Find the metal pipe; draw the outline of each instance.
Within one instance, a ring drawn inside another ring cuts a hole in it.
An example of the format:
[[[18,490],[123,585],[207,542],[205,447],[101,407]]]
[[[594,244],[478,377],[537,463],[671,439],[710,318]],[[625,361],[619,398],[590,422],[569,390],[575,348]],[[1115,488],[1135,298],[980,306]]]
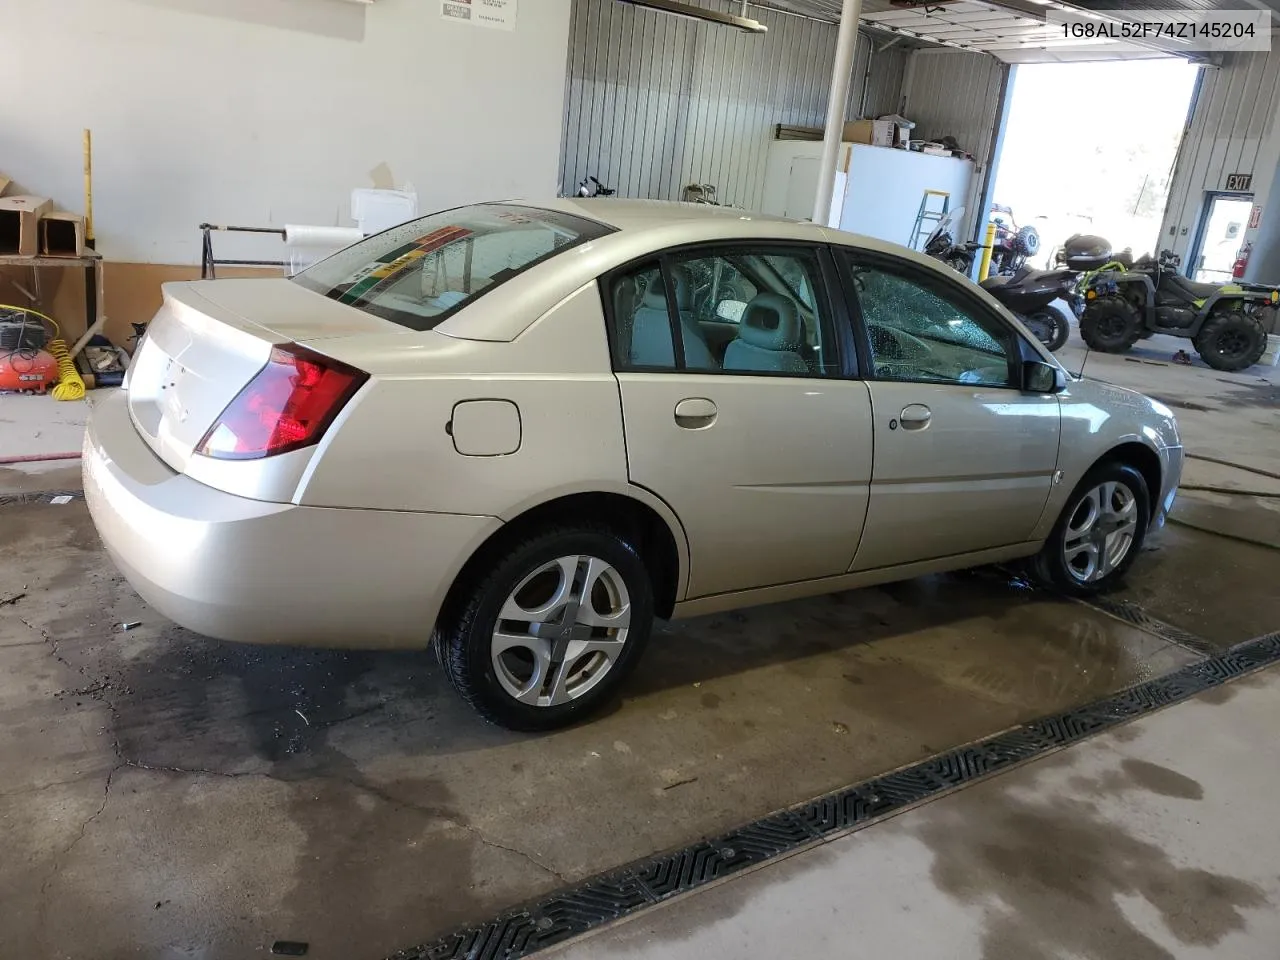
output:
[[[827,225],[833,197],[837,159],[842,140],[847,98],[856,51],[859,18],[862,4],[861,0],[843,0],[829,100],[813,217],[813,222]]]
[[[866,116],[869,91],[873,63],[876,52],[876,45],[868,34],[868,51],[867,64],[863,78],[859,104],[858,117],[860,119]]]

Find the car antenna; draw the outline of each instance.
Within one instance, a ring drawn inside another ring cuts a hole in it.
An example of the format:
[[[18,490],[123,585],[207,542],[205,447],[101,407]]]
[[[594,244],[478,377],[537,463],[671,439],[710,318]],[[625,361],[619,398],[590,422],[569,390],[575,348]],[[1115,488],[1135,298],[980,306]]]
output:
[[[1079,370],[1076,375],[1078,379],[1084,379],[1084,370],[1090,355],[1091,348],[1088,342],[1086,340],[1086,351]]]

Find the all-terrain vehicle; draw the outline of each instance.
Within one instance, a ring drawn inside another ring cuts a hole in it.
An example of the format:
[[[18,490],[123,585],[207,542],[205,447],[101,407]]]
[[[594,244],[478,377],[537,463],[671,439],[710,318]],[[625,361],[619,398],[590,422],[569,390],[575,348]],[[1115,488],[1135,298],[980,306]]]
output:
[[[1191,339],[1198,354],[1214,369],[1231,372],[1244,369],[1258,362],[1268,343],[1263,311],[1280,303],[1280,290],[1270,286],[1237,283],[1221,285],[1192,282],[1179,273],[1180,258],[1169,251],[1162,251],[1157,261],[1145,255],[1128,268],[1102,269],[1090,278],[1084,292],[1086,303],[1080,322],[1081,336],[1091,349],[1113,353],[1127,352],[1138,339],[1159,333]]]

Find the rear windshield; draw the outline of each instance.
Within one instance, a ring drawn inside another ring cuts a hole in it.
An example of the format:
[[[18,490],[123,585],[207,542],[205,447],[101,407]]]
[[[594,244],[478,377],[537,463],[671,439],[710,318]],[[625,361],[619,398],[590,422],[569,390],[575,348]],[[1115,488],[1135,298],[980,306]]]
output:
[[[428,330],[490,289],[554,255],[611,232],[611,228],[596,222],[556,211],[506,204],[482,204],[455,209],[413,220],[362,241],[310,267],[293,278],[296,283],[331,298],[415,330]]]

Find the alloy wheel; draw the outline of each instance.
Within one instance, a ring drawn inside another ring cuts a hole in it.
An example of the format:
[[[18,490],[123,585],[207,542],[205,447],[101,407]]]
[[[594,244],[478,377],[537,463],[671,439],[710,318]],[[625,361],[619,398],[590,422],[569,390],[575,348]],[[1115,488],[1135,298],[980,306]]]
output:
[[[520,581],[503,604],[492,636],[491,655],[497,678],[504,690],[519,702],[538,707],[553,707],[581,697],[603,680],[621,656],[627,640],[631,618],[631,601],[624,579],[613,566],[594,556],[566,556],[546,563]]]
[[[1080,583],[1095,582],[1105,577],[1122,564],[1132,547],[1138,523],[1138,501],[1133,491],[1122,481],[1108,481],[1091,489],[1079,500],[1068,521],[1063,538],[1063,560],[1070,575]]]

